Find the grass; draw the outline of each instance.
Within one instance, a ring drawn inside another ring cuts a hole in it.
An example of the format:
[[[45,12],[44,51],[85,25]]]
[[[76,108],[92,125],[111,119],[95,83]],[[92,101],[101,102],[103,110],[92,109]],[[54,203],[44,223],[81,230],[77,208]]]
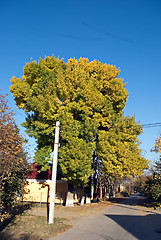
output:
[[[55,219],[54,224],[47,224],[47,205],[43,205],[40,209],[40,205],[30,205],[28,204],[18,205],[13,208],[7,213],[0,216],[0,240],[34,240],[47,239],[53,237],[66,231],[73,226],[67,224],[67,220],[77,219],[82,216],[86,216],[94,214],[100,211],[105,207],[110,205],[114,203],[108,201],[104,201],[97,204],[90,204],[81,206],[76,204],[73,208],[68,208],[64,206],[55,206],[55,214],[56,218]]]
[[[7,222],[8,219],[8,223],[7,225],[0,233],[0,239],[3,240],[35,240],[46,239],[57,235],[58,234],[62,233],[68,229],[72,227],[71,226],[65,223],[66,218],[55,218],[54,224],[48,224],[47,222],[47,218],[43,216],[34,216],[26,214],[19,214],[21,215],[17,215],[12,219],[12,216],[7,216],[5,220]],[[13,220],[9,221],[10,217],[11,219]]]

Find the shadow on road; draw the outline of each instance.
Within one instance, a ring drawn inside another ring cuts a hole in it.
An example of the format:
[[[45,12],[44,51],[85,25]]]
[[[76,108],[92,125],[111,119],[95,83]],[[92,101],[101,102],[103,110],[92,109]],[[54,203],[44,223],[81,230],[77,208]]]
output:
[[[125,230],[134,236],[135,238],[143,240],[152,239],[150,240],[154,239],[156,240],[161,239],[161,233],[158,233],[161,228],[161,216],[160,214],[156,214],[152,213],[154,214],[149,214],[145,216],[135,215],[109,215],[111,214],[104,215],[107,217],[111,219],[116,223],[118,224]]]
[[[136,208],[128,206],[125,206],[125,204],[115,204],[115,206],[116,206],[128,209],[130,210],[131,209],[136,211],[140,211],[140,208],[139,210],[136,206]],[[153,211],[142,209],[141,211],[146,213],[150,213],[154,214],[154,211]],[[156,214],[157,214],[157,213],[156,212]]]
[[[138,209],[137,204],[140,200],[144,200],[145,198],[141,196],[138,195],[140,194],[133,194],[127,200],[127,198],[116,204],[114,205],[120,208],[125,209],[126,214],[128,209],[129,209],[129,215],[125,215],[123,214],[119,215],[115,214],[105,214],[105,216],[109,218],[119,225],[119,226],[132,235],[136,238],[138,239],[145,240],[157,240],[161,239],[161,214],[155,212],[151,210],[149,210],[145,208],[139,208]],[[135,212],[132,216],[130,213],[131,210]],[[142,214],[139,214],[141,210]]]

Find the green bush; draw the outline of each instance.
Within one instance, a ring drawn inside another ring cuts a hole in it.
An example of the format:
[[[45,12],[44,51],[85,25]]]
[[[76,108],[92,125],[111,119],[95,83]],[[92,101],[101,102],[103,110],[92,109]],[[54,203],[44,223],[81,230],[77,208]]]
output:
[[[161,181],[160,176],[156,175],[158,176],[154,176],[156,177],[152,179],[147,181],[145,187],[145,194],[152,198],[154,198],[152,199],[158,202],[161,202]]]

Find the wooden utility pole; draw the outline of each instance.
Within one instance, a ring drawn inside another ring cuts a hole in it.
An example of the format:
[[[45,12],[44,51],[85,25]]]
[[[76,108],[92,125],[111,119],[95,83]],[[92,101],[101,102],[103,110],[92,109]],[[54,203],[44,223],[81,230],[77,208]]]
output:
[[[60,123],[58,120],[56,123],[55,135],[54,152],[53,160],[52,173],[52,178],[50,194],[50,201],[49,218],[49,222],[47,223],[52,224],[54,223],[54,214],[55,200],[56,184],[57,167],[58,152],[59,142],[59,129]]]

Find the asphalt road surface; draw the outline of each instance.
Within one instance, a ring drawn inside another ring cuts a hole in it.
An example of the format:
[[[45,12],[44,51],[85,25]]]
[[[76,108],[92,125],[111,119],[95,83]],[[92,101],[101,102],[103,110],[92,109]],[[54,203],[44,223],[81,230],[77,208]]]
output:
[[[139,199],[139,195],[135,194],[128,199],[123,200],[121,203],[106,208],[98,214],[82,219],[75,224],[74,227],[65,233],[56,237],[49,239],[58,240],[137,240],[135,239],[144,240],[161,240],[161,233],[156,232],[161,229],[161,211],[158,210],[156,211],[149,210],[146,208],[137,207],[135,204]]]

